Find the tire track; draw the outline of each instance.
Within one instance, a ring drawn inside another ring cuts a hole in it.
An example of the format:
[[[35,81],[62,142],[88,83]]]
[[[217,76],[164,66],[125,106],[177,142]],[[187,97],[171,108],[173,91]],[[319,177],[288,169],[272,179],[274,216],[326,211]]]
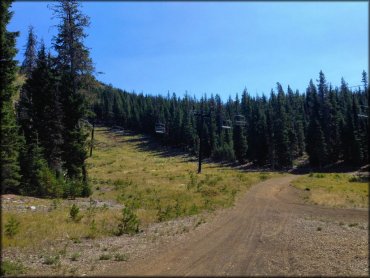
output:
[[[219,214],[210,222],[206,224],[206,229],[195,230],[185,242],[172,244],[158,255],[154,257],[149,257],[143,260],[130,262],[111,270],[108,274],[143,275],[177,275],[181,276],[230,275],[238,276],[245,275],[271,274],[278,269],[280,274],[297,273],[293,266],[294,260],[292,252],[291,239],[299,236],[299,232],[292,230],[292,224],[296,219],[310,216],[323,217],[356,218],[367,221],[367,212],[359,210],[331,209],[303,204],[297,196],[297,192],[288,185],[297,176],[289,175],[268,180],[255,185],[243,196],[239,199],[234,207]],[[288,235],[287,242],[282,243],[279,239],[283,235]]]

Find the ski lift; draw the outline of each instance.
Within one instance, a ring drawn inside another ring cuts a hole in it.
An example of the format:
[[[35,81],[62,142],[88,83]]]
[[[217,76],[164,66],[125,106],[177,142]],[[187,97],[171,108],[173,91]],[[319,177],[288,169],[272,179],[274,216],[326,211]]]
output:
[[[231,129],[232,125],[231,121],[229,120],[223,120],[222,123],[221,128],[226,129]]]
[[[155,132],[159,134],[164,134],[166,130],[165,129],[165,124],[159,122],[155,124]]]
[[[361,111],[358,115],[358,117],[364,118],[368,118],[368,115],[367,115],[362,112]],[[364,105],[359,105],[365,109],[363,110],[368,110],[368,106]]]
[[[235,125],[240,126],[244,126],[246,123],[245,117],[243,115],[239,114],[237,115],[235,115],[234,118]]]

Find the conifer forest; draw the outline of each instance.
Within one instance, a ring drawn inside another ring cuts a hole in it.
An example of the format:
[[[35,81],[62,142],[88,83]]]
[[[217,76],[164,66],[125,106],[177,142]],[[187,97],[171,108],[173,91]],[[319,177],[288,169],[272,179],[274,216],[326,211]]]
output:
[[[208,276],[367,276],[369,269],[368,251],[369,207],[369,94],[367,69],[359,68],[364,62],[349,47],[360,44],[350,39],[360,25],[364,20],[356,9],[363,7],[364,3],[248,3],[176,3],[119,2],[102,3],[71,0],[31,3],[0,0],[0,100],[1,276],[32,275],[36,277],[55,275],[60,276]],[[336,28],[344,9],[348,18],[338,45],[317,43]],[[263,14],[271,16],[284,36],[288,52],[275,44],[276,37],[270,38],[268,19]],[[50,19],[42,14],[25,19],[25,10],[32,6],[35,10],[49,12]],[[346,71],[343,79],[329,80],[334,68]],[[336,56],[341,48],[348,50],[351,61]],[[241,41],[254,42],[255,53],[250,53]],[[267,85],[278,76],[295,78]],[[247,39],[235,38],[236,30],[248,33]],[[303,40],[295,42],[284,35],[294,33]],[[268,88],[254,89],[257,80],[265,82]],[[231,39],[221,46],[210,44],[216,37],[220,45],[223,38]],[[313,57],[301,57],[316,51],[318,59],[304,64]],[[301,43],[314,39],[318,49]],[[253,55],[269,56],[262,63]],[[272,63],[287,60],[281,69]],[[178,93],[184,82],[190,89]],[[281,84],[300,84],[300,89]],[[271,42],[263,49],[261,39]],[[45,21],[53,32],[46,33]],[[173,70],[165,61],[176,63]],[[230,49],[240,50],[244,53],[230,53]],[[235,87],[246,82],[236,94]],[[122,85],[111,85],[111,78]],[[322,19],[329,24],[318,27]],[[313,71],[317,75],[305,80]],[[26,19],[36,25],[25,25]],[[234,17],[239,13],[249,18]],[[99,27],[91,28],[95,21]]]
[[[53,6],[52,12],[59,19],[58,34],[53,39],[53,52],[46,48],[43,42],[38,40],[35,31],[30,26],[24,60],[19,67],[13,59],[16,53],[15,44],[17,33],[7,31],[7,25],[12,15],[9,11],[10,1],[2,1],[1,8],[1,175],[2,191],[39,196],[88,196],[90,192],[85,164],[90,142],[89,132],[92,124],[116,126],[156,136],[162,144],[179,147],[195,155],[199,155],[200,133],[203,141],[202,155],[215,161],[245,163],[252,163],[256,166],[279,170],[293,168],[295,160],[307,156],[310,167],[321,168],[342,161],[350,165],[362,165],[368,162],[369,129],[368,124],[368,79],[366,71],[359,73],[360,86],[349,87],[343,78],[340,87],[333,87],[321,70],[316,78],[307,81],[307,89],[302,92],[289,87],[283,88],[279,82],[272,88],[269,95],[251,96],[246,87],[242,92],[223,101],[219,95],[205,95],[200,99],[187,95],[180,97],[173,93],[166,96],[156,96],[127,92],[100,82],[93,75],[94,68],[88,48],[83,44],[90,18],[80,12],[78,1],[61,1]],[[26,80],[19,89],[13,83],[20,75]],[[156,123],[164,126],[164,132],[156,134],[155,129]],[[209,116],[205,118],[194,115],[195,110]],[[14,97],[19,90],[19,98]]]

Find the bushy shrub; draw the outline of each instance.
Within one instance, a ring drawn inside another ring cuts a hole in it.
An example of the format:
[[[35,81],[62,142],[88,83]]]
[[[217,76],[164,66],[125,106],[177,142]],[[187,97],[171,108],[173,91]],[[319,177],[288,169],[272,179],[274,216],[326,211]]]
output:
[[[139,220],[131,208],[127,207],[125,207],[122,211],[122,217],[118,226],[117,233],[115,234],[119,236],[123,234],[131,234],[131,235],[139,232]]]
[[[82,216],[80,215],[79,214],[79,209],[77,205],[73,204],[70,209],[69,215],[70,213],[70,218],[75,222],[77,222],[81,220]]]
[[[99,260],[110,260],[112,256],[110,255],[112,254],[101,254],[99,258]]]
[[[128,255],[119,253],[117,253],[114,255],[115,261],[127,261],[128,259]]]
[[[10,238],[12,238],[19,232],[19,228],[20,222],[13,216],[11,216],[5,225],[5,235]]]
[[[98,229],[94,218],[90,223],[88,233],[87,238],[93,239],[97,237],[98,231]]]

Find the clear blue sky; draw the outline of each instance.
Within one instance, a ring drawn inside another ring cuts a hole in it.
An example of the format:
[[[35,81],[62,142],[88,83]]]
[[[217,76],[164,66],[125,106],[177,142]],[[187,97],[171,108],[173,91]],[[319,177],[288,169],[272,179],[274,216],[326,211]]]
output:
[[[138,2],[82,2],[83,10],[91,19],[91,26],[86,30],[89,36],[86,40],[86,45],[91,48],[91,54],[97,71],[105,72],[97,78],[104,82],[128,91],[142,92],[146,94],[165,94],[169,91],[181,96],[187,91],[191,95],[199,97],[203,94],[220,94],[223,99],[241,92],[246,87],[252,95],[265,93],[269,95],[271,88],[276,88],[276,82],[280,82],[286,90],[288,85],[303,92],[306,88],[310,79],[317,80],[320,69],[324,72],[328,81],[337,86],[343,76],[350,86],[361,84],[361,70],[368,70],[368,25],[368,2],[234,2],[230,3],[222,2]],[[46,44],[50,45],[51,37],[56,31],[56,21],[51,19],[52,13],[47,7],[48,2],[15,2],[12,9],[15,13],[8,29],[22,32],[17,42],[18,51],[17,60],[23,60],[24,46],[26,42],[28,25],[33,24],[39,39],[43,38]]]

